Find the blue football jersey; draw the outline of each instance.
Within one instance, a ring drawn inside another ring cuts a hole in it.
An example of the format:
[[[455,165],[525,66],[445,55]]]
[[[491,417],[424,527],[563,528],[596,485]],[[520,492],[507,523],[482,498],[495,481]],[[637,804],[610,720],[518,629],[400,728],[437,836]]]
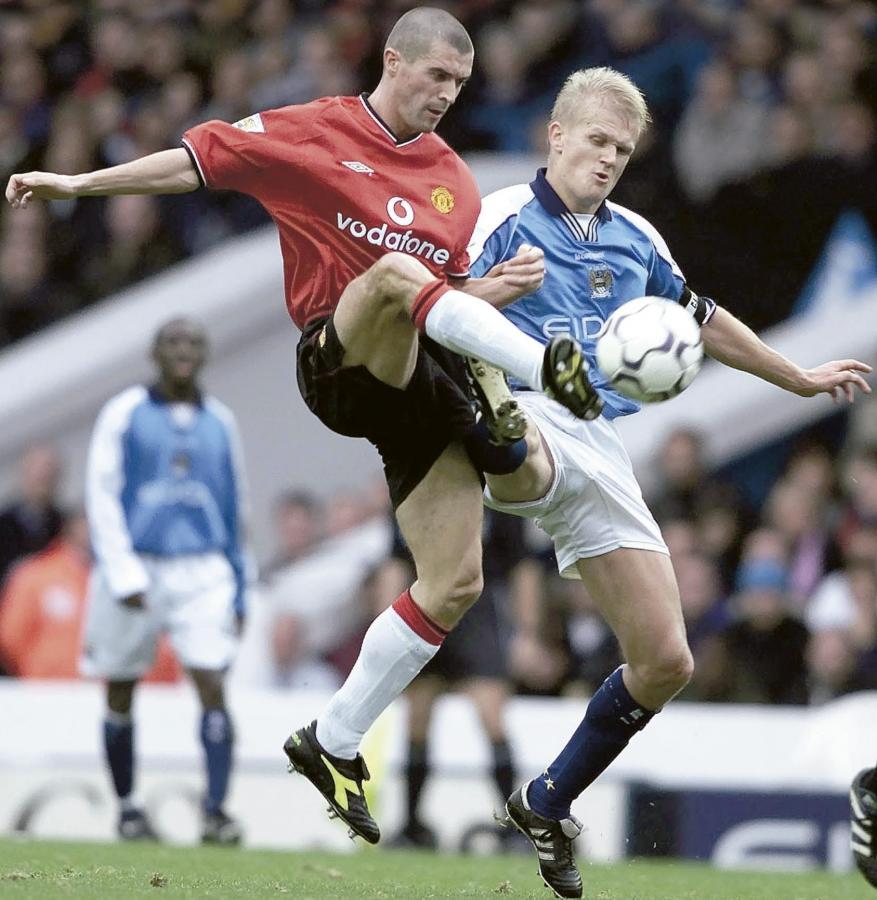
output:
[[[627,301],[644,296],[658,296],[679,301],[685,290],[684,278],[658,231],[642,216],[606,200],[593,215],[571,213],[546,179],[542,168],[532,182],[502,189],[486,196],[469,249],[472,277],[482,277],[495,265],[514,256],[522,243],[533,245],[544,250],[546,273],[542,288],[503,309],[503,313],[521,330],[545,344],[555,335],[570,333],[580,341],[591,366],[591,380],[605,401],[604,415],[611,419],[637,411],[641,405],[612,389],[595,365],[595,340],[609,314]]]
[[[138,554],[170,558],[218,552],[226,556],[235,575],[238,589],[235,601],[237,612],[243,612],[245,592],[255,572],[244,542],[244,521],[247,502],[242,452],[236,422],[230,410],[212,396],[203,397],[198,404],[169,403],[157,390],[136,385],[115,396],[103,407],[93,431],[86,469],[86,504],[95,556],[114,595],[124,597],[144,590],[149,581]]]

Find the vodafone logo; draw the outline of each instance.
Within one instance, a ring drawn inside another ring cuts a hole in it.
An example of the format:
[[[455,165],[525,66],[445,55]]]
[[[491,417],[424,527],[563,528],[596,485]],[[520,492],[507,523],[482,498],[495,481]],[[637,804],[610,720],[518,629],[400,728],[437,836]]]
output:
[[[394,251],[398,251],[433,262],[441,267],[450,261],[450,250],[418,237],[410,228],[403,231],[392,231],[386,222],[371,226],[344,213],[336,212],[336,225],[340,232],[346,233],[358,240],[363,240],[372,245]],[[393,218],[397,222],[402,221],[410,223],[413,219],[413,211],[408,219]],[[394,198],[410,208],[406,201],[399,198]],[[392,215],[388,203],[388,214]]]
[[[413,223],[414,219],[414,211],[412,205],[408,201],[401,197],[396,196],[389,199],[386,207],[389,218],[398,225],[403,226],[407,226]]]

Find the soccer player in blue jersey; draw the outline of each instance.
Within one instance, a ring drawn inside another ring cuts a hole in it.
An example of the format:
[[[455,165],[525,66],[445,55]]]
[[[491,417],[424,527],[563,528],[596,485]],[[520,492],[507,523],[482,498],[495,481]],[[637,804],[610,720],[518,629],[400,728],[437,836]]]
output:
[[[237,844],[242,836],[238,824],[223,810],[232,764],[233,729],[224,698],[224,675],[234,656],[245,613],[245,596],[255,574],[242,542],[245,482],[239,435],[232,412],[217,400],[202,393],[197,378],[206,359],[207,341],[203,327],[191,320],[178,317],[161,326],[155,337],[152,352],[159,376],[153,385],[131,387],[109,400],[100,413],[90,443],[86,479],[86,505],[96,564],[91,584],[81,667],[83,674],[107,680],[107,709],[104,722],[105,753],[120,806],[118,833],[125,840],[157,837],[147,817],[134,800],[134,729],[131,710],[135,683],[152,665],[159,634],[167,632],[177,656],[192,677],[203,708],[200,731],[206,762],[207,788],[203,803],[202,840],[206,843]]]
[[[612,390],[593,365],[595,338],[606,318],[621,304],[639,296],[656,295],[679,301],[701,325],[705,348],[712,357],[804,397],[824,392],[852,400],[856,389],[870,390],[860,374],[871,368],[856,360],[835,361],[804,370],[765,345],[754,333],[724,309],[691,291],[658,232],[641,216],[606,200],[625,168],[649,119],[642,93],[625,76],[607,68],[593,68],[570,75],[557,97],[548,127],[549,161],[532,182],[503,189],[485,198],[470,248],[473,278],[498,269],[524,245],[543,249],[546,273],[541,288],[504,309],[506,316],[526,333],[545,343],[560,332],[576,335],[591,363],[591,378],[603,402],[603,414],[591,421],[572,418],[555,400],[521,389],[514,394],[530,421],[527,461],[510,475],[489,476],[484,500],[494,509],[536,519],[554,541],[561,575],[581,579],[620,641],[627,662],[607,678],[593,696],[580,725],[557,758],[507,800],[508,817],[536,846],[542,878],[560,897],[581,897],[582,883],[571,851],[582,826],[570,813],[571,802],[608,767],[629,742],[691,678],[693,663],[687,642],[674,573],[660,530],[645,504],[613,420],[636,411],[639,405]],[[476,362],[470,366],[489,410],[500,403],[503,384],[495,371]]]

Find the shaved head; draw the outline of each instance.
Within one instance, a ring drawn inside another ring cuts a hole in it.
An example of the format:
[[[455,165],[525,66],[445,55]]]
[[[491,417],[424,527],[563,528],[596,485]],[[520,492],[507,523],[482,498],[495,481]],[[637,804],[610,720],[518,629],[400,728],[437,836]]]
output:
[[[437,41],[446,43],[462,55],[474,55],[474,49],[470,36],[464,27],[453,15],[442,9],[430,7],[420,7],[411,10],[403,15],[395,24],[385,44],[385,49],[391,48],[398,52],[408,63],[426,56]]]
[[[183,316],[177,316],[163,323],[154,335],[153,346],[153,352],[166,340],[173,335],[180,334],[206,343],[206,333],[203,325],[195,319]]]

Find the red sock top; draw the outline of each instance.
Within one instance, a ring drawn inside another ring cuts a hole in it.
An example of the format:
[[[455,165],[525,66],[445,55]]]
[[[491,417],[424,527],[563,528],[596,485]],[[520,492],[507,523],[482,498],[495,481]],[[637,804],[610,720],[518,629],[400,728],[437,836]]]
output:
[[[427,642],[436,646],[441,645],[449,631],[435,622],[426,615],[415,602],[410,594],[410,590],[406,590],[393,602],[392,607],[404,622],[420,637]]]
[[[414,301],[411,308],[411,316],[413,323],[419,332],[425,333],[425,322],[427,315],[435,304],[447,291],[451,290],[450,286],[442,279],[438,279],[429,283],[423,287]]]

